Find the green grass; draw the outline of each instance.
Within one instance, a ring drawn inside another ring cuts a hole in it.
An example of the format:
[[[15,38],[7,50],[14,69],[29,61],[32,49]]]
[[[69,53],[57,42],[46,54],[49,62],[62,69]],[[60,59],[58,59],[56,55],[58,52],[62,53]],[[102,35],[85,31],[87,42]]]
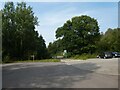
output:
[[[10,62],[7,63],[14,63],[27,62],[60,62],[60,60],[56,59],[45,59],[41,60],[24,60],[20,61],[22,60]],[[6,63],[8,62],[3,62]]]
[[[97,55],[95,54],[84,54],[80,55],[76,55],[71,57],[72,59],[76,59],[85,60],[92,58],[96,58]]]

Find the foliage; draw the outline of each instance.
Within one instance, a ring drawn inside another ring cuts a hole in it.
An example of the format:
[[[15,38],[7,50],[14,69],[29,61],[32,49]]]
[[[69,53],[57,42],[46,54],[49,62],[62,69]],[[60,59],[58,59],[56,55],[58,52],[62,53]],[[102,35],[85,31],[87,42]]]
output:
[[[2,44],[3,48],[2,52],[3,56],[3,60],[5,60],[5,58],[8,54],[10,60],[17,60],[30,59],[31,55],[33,55],[34,54],[36,59],[39,59],[48,58],[47,51],[46,47],[45,42],[42,36],[39,36],[38,32],[36,31],[35,30],[35,26],[38,25],[37,17],[34,14],[31,7],[26,5],[26,3],[25,2],[17,3],[17,4],[16,8],[13,2],[7,2],[2,10],[2,32],[3,30],[2,39],[3,43]]]
[[[49,52],[51,56],[60,55],[64,54],[63,53],[63,50],[61,42],[61,39],[57,39],[59,40],[52,42],[54,43],[51,42],[49,43],[48,48],[48,52]]]
[[[100,42],[98,43],[99,49],[97,49],[101,52],[102,51],[116,51],[120,52],[120,28],[113,29],[109,28],[105,33],[105,34],[101,36]]]
[[[3,62],[14,62],[14,60],[29,60],[31,59],[31,55],[35,55],[35,59],[44,59],[49,58],[53,56],[60,55],[62,55],[64,50],[67,50],[67,57],[69,57],[73,56],[74,58],[85,59],[95,57],[95,53],[97,53],[105,51],[116,51],[120,52],[120,28],[113,29],[109,28],[105,33],[106,34],[100,34],[97,20],[86,15],[78,16],[74,17],[70,20],[66,21],[63,25],[63,26],[57,28],[56,33],[56,41],[49,43],[48,48],[46,48],[45,41],[41,35],[40,36],[36,30],[35,32],[35,26],[39,25],[38,24],[38,20],[31,8],[30,6],[27,6],[25,2],[17,3],[16,8],[13,2],[7,2],[4,7],[0,12],[1,13],[2,11],[2,18],[0,18],[0,23],[2,20],[2,28],[0,27],[0,31],[2,30],[2,34],[0,33],[0,40],[2,37],[2,54]],[[0,49],[0,56],[1,54],[1,47]]]
[[[76,57],[74,58],[90,58],[88,57],[92,55],[91,54],[97,53],[98,55],[100,52],[109,51],[116,51],[120,52],[120,28],[113,29],[109,28],[105,33],[106,34],[102,33],[100,35],[99,30],[99,28],[97,20],[88,16],[84,15],[80,16],[73,17],[71,20],[66,21],[63,26],[58,28],[56,32],[56,38],[59,39],[52,43],[50,43],[48,49],[50,49],[51,53],[54,55],[55,53],[62,52],[65,50],[67,50],[68,54],[69,57],[74,56]],[[88,54],[88,56],[84,54],[84,53]],[[78,56],[75,56],[76,55]]]
[[[67,50],[68,53],[70,53],[70,55],[73,55],[85,53],[93,53],[95,52],[97,48],[96,44],[100,37],[99,28],[97,20],[88,16],[85,15],[79,16],[74,17],[70,20],[66,21],[63,26],[58,28],[56,32],[56,37],[58,40],[52,43],[58,42],[57,43],[56,47],[57,45],[61,45],[60,46],[59,48],[54,47],[54,45],[48,45],[51,47],[53,46],[58,52],[59,50],[59,49],[63,51],[63,50]]]

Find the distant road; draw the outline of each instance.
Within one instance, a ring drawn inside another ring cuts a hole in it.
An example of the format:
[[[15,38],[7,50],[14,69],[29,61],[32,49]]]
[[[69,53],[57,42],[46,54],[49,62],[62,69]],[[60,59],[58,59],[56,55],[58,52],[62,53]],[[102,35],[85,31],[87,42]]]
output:
[[[97,73],[105,74],[114,75],[118,75],[118,59],[120,59],[120,58],[105,59],[93,58],[94,59],[84,60],[77,60],[67,59],[63,59],[60,61],[67,63],[65,64],[71,65],[80,69],[93,71]]]
[[[93,60],[85,61],[81,61],[65,60],[61,62],[51,63],[35,62],[37,63],[23,63],[7,64],[3,65],[3,88],[117,88],[118,86],[118,77],[117,68],[114,72],[115,67],[116,69],[115,64],[117,67],[118,61],[117,59],[103,60],[99,60],[91,59]],[[113,72],[116,74],[111,74],[111,72]],[[109,72],[107,73],[102,73],[104,72]],[[110,70],[108,69],[109,67],[110,69]],[[101,71],[102,70],[104,71]]]

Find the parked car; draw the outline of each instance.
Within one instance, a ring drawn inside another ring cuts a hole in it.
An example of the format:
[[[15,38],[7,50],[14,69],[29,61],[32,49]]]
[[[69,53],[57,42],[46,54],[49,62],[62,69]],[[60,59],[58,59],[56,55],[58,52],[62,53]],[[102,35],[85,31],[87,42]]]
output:
[[[120,53],[118,52],[112,52],[112,54],[114,58],[119,57],[120,57]]]
[[[104,58],[104,59],[108,58],[112,58],[113,57],[112,52],[103,52],[101,53],[96,57],[100,58]]]

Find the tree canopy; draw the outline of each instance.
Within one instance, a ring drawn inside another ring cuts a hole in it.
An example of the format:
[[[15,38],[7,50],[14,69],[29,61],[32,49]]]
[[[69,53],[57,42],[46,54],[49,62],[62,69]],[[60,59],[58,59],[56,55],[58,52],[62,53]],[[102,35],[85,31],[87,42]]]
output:
[[[17,4],[16,8],[13,2],[7,2],[2,10],[2,31],[3,31],[2,35],[3,39],[2,37],[3,44],[2,42],[3,50],[3,60],[9,59],[22,60],[26,59],[30,59],[30,56],[34,54],[37,59],[46,58],[48,57],[46,56],[45,56],[47,52],[45,42],[42,36],[39,36],[38,32],[36,31],[35,30],[35,26],[38,25],[38,20],[36,16],[34,14],[31,7],[26,5],[26,3],[25,2],[17,3]]]
[[[83,16],[78,16],[74,17],[70,20],[66,21],[63,26],[58,28],[56,32],[56,38],[62,39],[61,40],[62,46],[60,46],[64,48],[62,49],[66,49],[69,52],[73,54],[91,53],[95,52],[96,48],[97,48],[96,43],[99,40],[100,36],[98,23],[96,19],[92,18],[91,17],[86,15],[81,15]]]
[[[117,28],[113,29],[109,28],[105,33],[106,34],[102,35],[100,40],[98,44],[99,48],[99,51],[116,51],[120,52],[120,28]]]

